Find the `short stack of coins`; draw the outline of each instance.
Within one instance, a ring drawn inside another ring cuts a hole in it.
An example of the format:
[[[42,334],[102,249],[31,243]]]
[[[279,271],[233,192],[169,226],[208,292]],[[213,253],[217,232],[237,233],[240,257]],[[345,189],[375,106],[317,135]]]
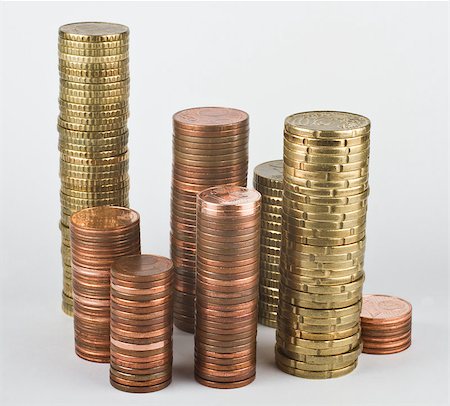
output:
[[[172,342],[173,284],[173,264],[170,259],[153,255],[136,255],[121,258],[114,262],[111,268],[111,334],[110,381],[112,386],[122,391],[140,393],[157,391],[166,387],[170,384],[172,375]]]
[[[71,216],[70,231],[72,255],[75,343],[75,350],[78,356],[87,360],[97,362],[109,362],[110,358],[110,270],[112,262],[123,256],[140,254],[140,223],[138,213],[130,209],[126,208],[106,206],[83,209]]]
[[[278,308],[280,276],[279,269],[281,241],[282,204],[283,182],[283,160],[276,160],[263,163],[257,166],[254,170],[253,187],[261,193],[261,221],[260,278],[259,287],[260,291],[259,298],[259,322],[267,326],[275,328],[277,323],[277,312]]]
[[[209,387],[229,389],[245,386],[254,380],[256,371],[256,341],[258,310],[259,251],[260,241],[260,212],[261,196],[257,191],[237,186],[222,186],[205,190],[198,195],[197,214],[197,260],[196,293],[195,348],[195,377],[198,382]]]
[[[175,269],[174,324],[182,330],[193,333],[194,329],[196,238],[196,199],[199,192],[210,187],[227,184],[243,186],[247,185],[249,117],[247,113],[236,109],[215,107],[193,108],[178,112],[173,117],[173,165],[171,215],[171,257],[174,263]]]
[[[361,314],[361,321],[363,348],[363,352],[373,354],[391,354],[403,351],[410,347],[411,343],[412,317],[412,307],[410,303],[403,299],[396,297],[384,295],[364,295]]]
[[[364,273],[363,269],[368,188],[368,172],[370,121],[363,116],[342,112],[321,111],[295,114],[285,119],[284,144],[284,163],[282,245],[280,264],[281,277],[276,340],[276,363],[281,370],[292,375],[308,378],[330,378],[344,375],[354,370],[362,349],[360,319]]]
[[[119,24],[86,22],[65,25],[59,28],[59,53],[60,95],[59,100],[60,114],[58,120],[61,189],[60,193],[61,209],[62,256],[64,273],[63,310],[70,316],[73,312],[72,287],[72,275],[70,263],[69,217],[74,213],[84,208],[105,205],[128,207],[128,193],[129,189],[128,168],[127,130],[129,83],[128,62],[128,43],[129,31],[127,27]]]

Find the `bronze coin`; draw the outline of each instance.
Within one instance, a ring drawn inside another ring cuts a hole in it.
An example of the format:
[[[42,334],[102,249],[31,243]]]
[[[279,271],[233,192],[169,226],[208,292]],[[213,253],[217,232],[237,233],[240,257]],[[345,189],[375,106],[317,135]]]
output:
[[[255,376],[250,377],[250,378],[235,382],[229,382],[225,383],[221,382],[217,382],[205,379],[197,375],[195,375],[195,379],[201,384],[212,388],[221,389],[231,389],[243,387],[253,382],[255,378]]]
[[[149,386],[136,387],[124,385],[117,382],[111,379],[110,380],[111,385],[117,389],[125,392],[138,393],[146,393],[155,392],[165,388],[171,383],[171,379],[162,383]]]

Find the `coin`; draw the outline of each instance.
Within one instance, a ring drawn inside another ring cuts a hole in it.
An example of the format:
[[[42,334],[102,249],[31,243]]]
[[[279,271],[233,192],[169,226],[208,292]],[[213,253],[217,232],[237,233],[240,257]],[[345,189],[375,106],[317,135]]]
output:
[[[230,388],[240,385],[255,374],[256,350],[256,328],[258,316],[259,241],[260,193],[242,187],[232,186],[220,186],[204,190],[198,195],[197,204],[196,290],[195,309],[196,313],[195,332],[195,374],[202,384]],[[248,361],[242,363],[242,356]],[[224,367],[223,359],[227,360]]]
[[[173,115],[173,163],[171,213],[171,254],[175,267],[175,299],[185,297],[175,308],[174,320],[176,327],[193,332],[195,287],[196,232],[197,228],[196,195],[206,188],[223,184],[246,185],[248,154],[248,115],[240,110],[224,108],[207,107],[183,110]],[[222,238],[211,241],[210,235],[216,233],[216,226],[209,230],[205,230],[205,239],[212,242],[203,246],[214,256]],[[182,292],[188,292],[190,296],[181,296]],[[189,241],[193,246],[186,245]]]
[[[399,352],[408,348],[411,344],[411,334],[412,306],[406,300],[396,297],[385,295],[364,295],[361,314],[362,336],[364,345],[363,352],[374,354],[389,354]]]
[[[263,258],[265,263],[275,263],[274,256],[278,252],[281,277],[277,283],[268,281],[266,286],[260,289],[265,301],[263,307],[270,319],[277,315],[277,346],[275,352],[278,367],[286,373],[307,378],[328,378],[342,375],[355,369],[360,351],[361,328],[359,323],[364,275],[365,228],[369,190],[368,176],[370,120],[362,116],[341,112],[320,111],[294,114],[285,119],[283,177],[281,243],[275,243],[271,250],[264,248]],[[279,302],[268,300],[278,286]],[[270,206],[279,202],[269,200],[264,203]],[[263,270],[263,275],[272,276]]]

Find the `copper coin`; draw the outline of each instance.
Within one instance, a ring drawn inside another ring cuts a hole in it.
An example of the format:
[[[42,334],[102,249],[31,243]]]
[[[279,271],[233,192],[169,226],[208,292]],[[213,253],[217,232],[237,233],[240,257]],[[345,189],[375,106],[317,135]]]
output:
[[[363,345],[363,353],[384,355],[397,353],[401,352],[405,350],[411,346],[411,341],[408,341],[407,343],[403,345],[398,347],[388,348],[365,348]]]
[[[200,107],[196,108],[192,108],[180,111],[173,115],[173,125],[177,128],[184,128],[188,130],[211,131],[220,131],[247,126],[249,119],[248,114],[240,110],[230,108],[216,107]]]
[[[221,383],[204,379],[201,377],[197,375],[195,375],[195,379],[201,384],[212,388],[221,389],[231,389],[243,387],[253,382],[255,378],[255,376],[253,376],[247,379],[245,379],[241,381],[235,382]]]
[[[110,380],[111,385],[117,389],[125,392],[138,393],[146,393],[155,392],[165,388],[171,383],[171,379],[162,383],[149,386],[134,387],[121,384],[111,379]]]
[[[384,295],[363,295],[363,306],[361,312],[361,321],[367,324],[377,324],[379,325],[394,324],[411,318],[412,306],[405,300],[395,297]]]

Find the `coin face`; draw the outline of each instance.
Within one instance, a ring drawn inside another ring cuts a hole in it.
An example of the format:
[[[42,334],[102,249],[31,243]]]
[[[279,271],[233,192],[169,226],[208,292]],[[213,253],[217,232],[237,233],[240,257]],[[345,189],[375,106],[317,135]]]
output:
[[[256,178],[260,178],[273,180],[281,182],[283,181],[283,160],[275,160],[273,161],[265,162],[255,167],[254,171],[254,175]]]
[[[164,257],[153,255],[137,255],[135,256],[130,256],[121,258],[114,262],[114,266],[115,272],[120,274],[131,275],[137,279],[140,277],[149,277],[170,271],[173,267],[173,262],[169,259]]]
[[[370,127],[370,121],[366,117],[351,113],[334,111],[312,111],[308,112],[304,112],[292,115],[286,118],[285,125],[309,131],[322,131],[327,132],[334,131],[338,132],[358,129]]]
[[[87,36],[94,36],[117,35],[121,35],[128,34],[129,30],[126,26],[120,24],[101,22],[79,22],[77,23],[73,23],[61,26],[60,29],[60,33],[76,35]]]
[[[85,229],[106,230],[112,230],[128,226],[139,221],[139,215],[136,211],[129,209],[120,207],[108,206],[100,206],[82,210],[72,215],[71,220],[73,224],[77,227]]]
[[[245,124],[248,120],[248,114],[240,110],[231,108],[215,107],[200,107],[198,108],[194,108],[188,109],[175,113],[173,117],[174,123],[184,126],[196,126],[200,125],[203,127],[218,127],[234,126],[237,124]]]
[[[408,315],[412,312],[412,308],[411,304],[404,300],[396,297],[384,295],[364,295],[363,300],[363,304],[361,314],[361,319],[372,319],[381,321],[383,320],[396,319],[404,317]]]
[[[222,186],[211,188],[204,191],[199,194],[198,199],[203,201],[208,204],[217,205],[234,206],[238,206],[247,203],[256,202],[260,200],[261,197],[258,191],[248,189],[244,187],[236,186],[226,185]]]

